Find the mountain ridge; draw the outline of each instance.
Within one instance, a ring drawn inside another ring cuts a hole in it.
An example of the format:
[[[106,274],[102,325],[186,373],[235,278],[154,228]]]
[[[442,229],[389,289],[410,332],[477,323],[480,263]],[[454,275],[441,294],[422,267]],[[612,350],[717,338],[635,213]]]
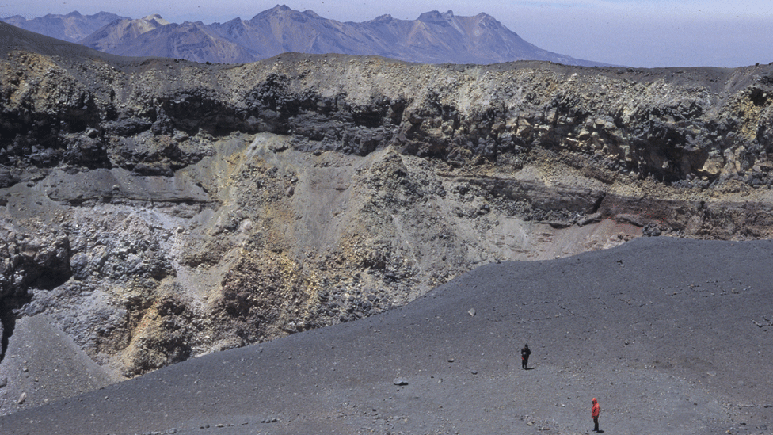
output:
[[[200,21],[187,21],[180,24],[167,22],[158,13],[137,20],[106,13],[84,16],[75,12],[66,16],[50,14],[43,18],[23,20],[16,16],[1,19],[22,28],[84,45],[107,53],[129,56],[155,56],[213,63],[247,63],[269,58],[285,52],[321,54],[377,55],[415,63],[466,63],[481,64],[502,63],[520,60],[540,60],[579,66],[606,66],[600,63],[574,58],[542,49],[524,40],[489,14],[482,13],[469,17],[455,16],[451,10],[444,13],[435,10],[423,13],[415,20],[399,20],[387,14],[365,22],[338,21],[322,17],[312,10],[300,11],[279,5],[257,14],[247,21],[238,17],[223,23],[204,24]],[[54,35],[47,27],[58,28],[51,23],[73,21],[74,17],[102,25],[84,36],[84,29],[78,33],[57,31]]]
[[[65,15],[59,14],[48,14],[42,17],[38,17],[31,19],[27,19],[19,15],[0,18],[0,20],[24,29],[71,42],[76,42],[86,37],[94,32],[116,20],[127,19],[114,13],[102,12],[90,15],[82,15],[77,10]]]

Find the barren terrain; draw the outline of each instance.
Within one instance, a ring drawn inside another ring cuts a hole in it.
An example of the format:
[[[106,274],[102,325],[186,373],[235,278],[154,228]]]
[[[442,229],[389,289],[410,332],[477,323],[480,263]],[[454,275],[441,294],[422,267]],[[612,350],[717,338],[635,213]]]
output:
[[[84,432],[189,430],[198,413],[173,402],[235,385],[233,372],[260,376],[233,392],[244,404],[220,408],[214,399],[211,417],[284,413],[272,431],[311,431],[314,426],[344,431],[433,432],[488,433],[523,416],[526,428],[582,433],[574,417],[586,414],[590,394],[597,394],[612,418],[640,411],[621,430],[668,424],[690,433],[762,428],[767,422],[765,335],[770,322],[767,268],[763,266],[768,242],[738,243],[772,237],[773,67],[674,69],[579,68],[539,61],[489,65],[419,65],[370,56],[287,54],[253,64],[198,64],[177,59],[119,58],[0,24],[0,336],[0,414],[41,416],[35,407],[105,386],[79,399],[152,396],[131,389],[154,385],[160,395],[146,401],[148,414],[164,408],[152,403],[169,399],[169,425],[158,416],[119,427],[108,418],[77,420]],[[257,367],[229,372],[205,367],[196,383],[209,383],[211,390],[165,390],[160,376],[223,358],[234,353]],[[376,391],[404,398],[386,422],[344,407],[363,404]],[[296,375],[275,395],[293,365],[256,362],[256,348],[218,352],[264,342],[263,352],[293,352],[309,382]],[[521,374],[510,354],[526,340],[535,348],[535,370]],[[584,383],[605,378],[639,392],[636,397],[595,390]],[[454,381],[441,385],[442,400],[410,401],[438,380],[434,373]],[[502,395],[515,384],[530,392],[504,415]],[[442,416],[399,429],[402,411]],[[383,321],[394,338],[383,342],[369,331]],[[573,383],[566,400],[539,394]],[[493,311],[515,306],[518,297],[520,320]],[[333,362],[355,370],[347,377],[333,376]],[[286,405],[297,401],[308,407],[293,417]],[[411,376],[405,389],[390,384],[397,376]],[[680,238],[719,239],[727,243],[671,240]],[[454,403],[468,384],[471,398]],[[546,376],[539,388],[525,376]],[[17,426],[23,417],[8,417],[2,424]],[[405,325],[398,316],[423,313]],[[436,357],[459,347],[462,356]],[[550,404],[571,414],[546,412]],[[45,357],[61,353],[61,364]],[[338,411],[349,416],[338,426]],[[488,405],[462,413],[478,402]]]
[[[265,343],[197,358],[74,398],[0,418],[3,434],[121,434],[144,433],[221,434],[378,433],[428,434],[439,433],[586,434],[591,428],[590,399],[597,396],[602,406],[601,428],[616,434],[770,434],[773,427],[770,363],[773,302],[769,264],[773,259],[773,243],[692,241],[668,238],[636,239],[618,248],[550,261],[492,263],[462,276],[403,307],[365,319],[311,331]],[[38,371],[49,359],[29,361],[29,376],[41,376],[41,382],[62,382],[64,374]],[[518,350],[527,342],[533,350],[529,370],[521,370]]]

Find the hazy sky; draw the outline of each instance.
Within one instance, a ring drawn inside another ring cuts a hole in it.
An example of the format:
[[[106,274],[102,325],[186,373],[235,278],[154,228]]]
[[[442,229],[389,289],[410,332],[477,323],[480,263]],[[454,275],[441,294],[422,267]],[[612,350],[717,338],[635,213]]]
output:
[[[341,21],[366,21],[387,13],[398,19],[416,19],[420,13],[432,10],[451,11],[460,16],[470,16],[482,12],[490,14],[527,41],[545,49],[578,58],[629,66],[742,66],[773,62],[773,0],[626,0],[492,1],[364,0],[282,0],[278,3],[299,10],[313,10],[324,17]],[[236,17],[247,19],[278,4],[277,0],[178,0],[174,1],[142,0],[113,1],[109,0],[0,0],[0,15],[7,16],[19,14],[30,18],[51,13],[67,13],[76,10],[84,14],[105,11],[136,18],[157,12],[170,21],[200,20],[206,23],[227,21]]]

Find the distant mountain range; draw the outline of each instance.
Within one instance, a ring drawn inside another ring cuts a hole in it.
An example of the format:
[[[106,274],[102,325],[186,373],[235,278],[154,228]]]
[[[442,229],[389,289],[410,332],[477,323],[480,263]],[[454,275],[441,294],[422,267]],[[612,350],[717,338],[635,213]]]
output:
[[[312,11],[297,11],[285,6],[276,6],[245,21],[239,18],[223,23],[185,22],[181,24],[170,23],[157,14],[138,19],[132,19],[105,12],[85,16],[75,12],[65,15],[49,15],[28,20],[20,16],[8,17],[0,19],[21,28],[90,47],[108,53],[131,56],[154,56],[185,59],[197,62],[230,63],[245,63],[267,58],[285,52],[358,54],[377,55],[411,62],[428,63],[499,63],[520,60],[542,60],[577,66],[599,66],[603,64],[546,51],[525,41],[490,15],[482,13],[472,17],[456,17],[452,11],[442,13],[435,11],[424,13],[416,21],[398,20],[387,14],[367,22],[341,22],[324,18]]]
[[[92,15],[85,16],[76,11],[66,15],[56,14],[49,14],[43,17],[34,18],[29,20],[19,15],[8,17],[0,18],[0,20],[8,23],[20,28],[70,42],[78,42],[103,27],[117,21],[130,19],[111,13],[102,12]]]

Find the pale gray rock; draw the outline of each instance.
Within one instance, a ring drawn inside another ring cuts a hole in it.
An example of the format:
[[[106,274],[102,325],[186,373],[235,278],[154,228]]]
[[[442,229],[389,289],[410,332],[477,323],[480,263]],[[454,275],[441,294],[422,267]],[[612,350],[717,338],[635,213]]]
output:
[[[403,377],[399,377],[394,379],[393,384],[399,386],[403,386],[408,385],[408,381],[404,378]]]

